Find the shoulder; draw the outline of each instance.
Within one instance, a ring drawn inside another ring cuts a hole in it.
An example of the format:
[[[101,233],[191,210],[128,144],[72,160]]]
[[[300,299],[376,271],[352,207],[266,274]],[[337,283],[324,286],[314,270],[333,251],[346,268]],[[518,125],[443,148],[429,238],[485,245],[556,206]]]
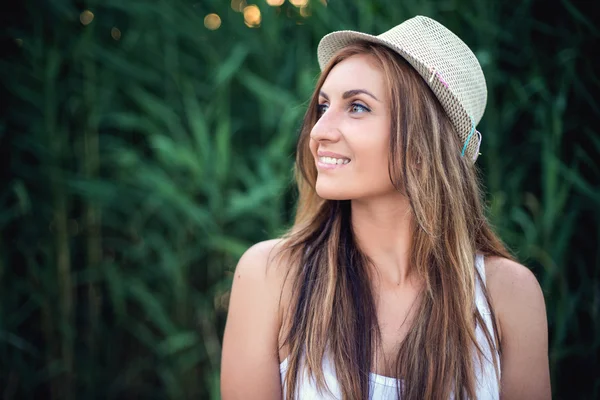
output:
[[[486,277],[486,284],[489,292],[498,309],[500,310],[514,306],[518,303],[522,306],[529,305],[540,311],[539,307],[544,307],[544,298],[542,290],[537,279],[531,270],[520,263],[501,257],[492,256],[485,258]]]
[[[492,256],[485,258],[486,280],[490,291],[496,291],[500,297],[508,297],[506,292],[513,292],[513,294],[520,294],[536,298],[542,295],[541,288],[534,274],[530,269],[519,263],[503,257]]]
[[[501,257],[492,256],[485,259],[486,277],[486,285],[500,324],[501,332],[523,319],[530,319],[534,317],[538,320],[545,320],[546,316],[544,297],[539,283],[532,271],[520,263]]]
[[[279,296],[285,280],[285,274],[288,269],[284,257],[284,239],[274,239],[263,241],[255,244],[246,250],[238,262],[233,277],[232,290],[238,293],[238,299],[253,298],[259,295],[273,304],[279,303]]]
[[[261,269],[266,272],[267,263],[271,260],[273,260],[275,255],[281,248],[283,243],[283,239],[272,239],[270,240],[262,241],[255,244],[246,250],[243,254],[238,263],[237,269],[248,269],[252,270]]]
[[[504,398],[518,398],[545,399],[550,398],[550,387],[548,349],[548,334],[546,310],[543,292],[534,274],[526,267],[514,261],[500,257],[487,257],[485,261],[486,271],[486,284],[495,312],[498,324],[501,347],[502,392]]]
[[[282,240],[278,239],[258,243],[249,248],[241,257],[236,267],[231,291],[226,325],[223,337],[221,368],[221,390],[224,399],[255,399],[274,398],[280,394],[278,347],[278,335],[281,321],[280,306],[281,285],[284,270],[279,254],[283,244]]]
[[[248,279],[269,282],[276,282],[281,279],[285,264],[283,259],[284,239],[273,239],[256,243],[244,252],[236,267],[234,278],[234,285],[237,280]]]

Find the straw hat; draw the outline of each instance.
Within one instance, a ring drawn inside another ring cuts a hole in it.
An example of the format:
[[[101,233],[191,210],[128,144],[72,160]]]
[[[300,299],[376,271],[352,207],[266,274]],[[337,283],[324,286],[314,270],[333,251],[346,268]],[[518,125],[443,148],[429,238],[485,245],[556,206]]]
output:
[[[359,40],[382,44],[397,52],[411,64],[427,83],[440,102],[454,126],[463,146],[461,155],[475,161],[479,153],[481,135],[475,128],[484,113],[487,99],[487,91],[485,79],[477,58],[465,43],[448,29],[433,19],[421,15],[409,19],[380,35],[376,36],[354,31],[341,31],[333,32],[323,37],[318,46],[318,60],[322,70],[335,53],[346,46]]]

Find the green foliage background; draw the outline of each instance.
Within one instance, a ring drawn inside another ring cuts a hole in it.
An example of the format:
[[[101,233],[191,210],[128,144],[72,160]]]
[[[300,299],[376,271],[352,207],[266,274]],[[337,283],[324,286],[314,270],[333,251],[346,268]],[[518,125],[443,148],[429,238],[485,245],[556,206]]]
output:
[[[599,145],[598,126],[600,81],[593,61],[594,45],[600,36],[592,7],[563,1],[410,0],[312,1],[303,11],[288,2],[277,8],[256,0],[263,17],[259,28],[247,28],[236,4],[225,0],[25,1],[2,17],[7,54],[1,62],[3,101],[0,137],[3,185],[0,190],[0,398],[9,399],[219,398],[220,345],[231,278],[237,259],[253,242],[277,236],[290,222],[295,201],[291,173],[297,130],[318,73],[316,47],[319,39],[331,30],[352,29],[378,34],[417,13],[438,19],[465,40],[477,54],[487,78],[490,99],[480,129],[484,137],[479,164],[488,195],[490,218],[519,258],[535,272],[546,295],[554,399],[600,398],[600,302]],[[223,23],[215,32],[204,28],[204,16],[217,12]],[[86,26],[79,21],[82,11],[91,9],[95,18]],[[110,34],[115,26],[122,34],[116,41]]]

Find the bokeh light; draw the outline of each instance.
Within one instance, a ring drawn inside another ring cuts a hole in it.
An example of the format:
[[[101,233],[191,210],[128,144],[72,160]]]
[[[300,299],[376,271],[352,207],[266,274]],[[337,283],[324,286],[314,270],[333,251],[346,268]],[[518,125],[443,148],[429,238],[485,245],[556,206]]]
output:
[[[310,16],[311,14],[309,9],[307,8],[309,7],[301,7],[300,10],[300,15],[305,18]]]
[[[92,22],[94,18],[94,14],[90,11],[88,10],[84,10],[80,15],[80,21],[83,25],[87,25],[91,23]]]
[[[217,30],[221,25],[221,19],[218,14],[212,13],[209,14],[204,17],[204,24],[207,29],[212,30]]]
[[[291,4],[297,7],[303,7],[307,5],[308,4],[308,0],[289,0]]]
[[[286,1],[284,0],[266,0],[268,5],[273,6],[281,6]]]
[[[234,11],[238,12],[242,12],[246,6],[247,4],[245,0],[231,0],[231,7]]]
[[[18,46],[22,46],[23,44],[23,40],[21,38],[17,38],[16,40],[15,38],[15,41]]]
[[[114,27],[111,30],[111,37],[115,40],[120,40],[121,36],[121,32],[118,28]]]
[[[261,13],[259,8],[255,5],[250,5],[245,7],[243,11],[245,24],[249,27],[259,27],[261,20]]]

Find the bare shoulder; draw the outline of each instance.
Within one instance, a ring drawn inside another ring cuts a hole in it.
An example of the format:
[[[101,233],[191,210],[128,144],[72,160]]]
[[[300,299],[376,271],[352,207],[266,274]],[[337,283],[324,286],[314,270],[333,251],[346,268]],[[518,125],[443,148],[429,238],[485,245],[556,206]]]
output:
[[[485,259],[486,275],[486,280],[490,291],[494,291],[501,297],[509,297],[507,293],[518,294],[535,298],[543,297],[541,289],[537,279],[531,270],[520,263],[501,257],[492,256]]]
[[[261,279],[268,278],[275,279],[282,271],[283,267],[281,254],[284,244],[284,239],[273,239],[256,243],[244,252],[237,265],[234,280],[243,276],[250,276],[256,279]]]
[[[528,268],[517,262],[501,257],[487,257],[485,261],[486,271],[486,284],[497,317],[502,351],[501,362],[501,384],[502,398],[510,399],[515,398],[544,399],[550,398],[550,382],[548,352],[548,330],[544,295],[536,277]]]
[[[280,308],[280,296],[284,273],[279,255],[284,241],[277,239],[258,243],[248,249],[241,257],[236,268],[231,291],[227,320],[223,340],[221,367],[221,393],[223,399],[256,399],[279,398],[281,393],[278,352],[278,335],[281,323]]]
[[[287,270],[289,266],[286,261],[284,250],[285,243],[284,239],[273,239],[256,243],[247,250],[242,256],[237,264],[233,279],[232,292],[237,292],[238,298],[245,307],[251,306],[252,302],[247,300],[255,299],[258,294],[265,300],[268,300],[272,307],[271,311],[276,317],[278,325],[281,323],[280,300]],[[257,306],[264,308],[267,304],[261,303]]]
[[[486,276],[486,285],[494,303],[495,308],[501,313],[513,311],[511,308],[529,306],[525,307],[535,313],[545,312],[544,296],[538,280],[530,269],[519,263],[502,257],[494,257],[485,258]]]

